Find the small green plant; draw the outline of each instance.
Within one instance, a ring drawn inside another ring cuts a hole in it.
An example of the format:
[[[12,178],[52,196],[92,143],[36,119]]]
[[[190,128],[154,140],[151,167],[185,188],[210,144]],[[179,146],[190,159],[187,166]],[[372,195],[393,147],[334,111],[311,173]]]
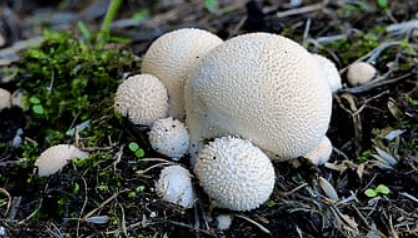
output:
[[[131,151],[134,152],[134,153],[137,158],[141,158],[145,155],[145,151],[141,148],[138,147],[140,146],[136,143],[135,142],[131,142],[128,146]]]
[[[376,0],[376,3],[379,8],[383,10],[385,10],[389,8],[389,0]]]
[[[390,189],[385,185],[381,184],[374,189],[368,188],[370,189],[365,190],[364,194],[370,198],[373,198],[379,195],[379,194],[388,195],[390,193]]]

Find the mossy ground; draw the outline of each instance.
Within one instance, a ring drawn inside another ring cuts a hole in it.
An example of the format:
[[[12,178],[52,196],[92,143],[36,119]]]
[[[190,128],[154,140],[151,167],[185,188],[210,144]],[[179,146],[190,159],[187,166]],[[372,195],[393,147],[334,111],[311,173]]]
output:
[[[11,91],[22,88],[29,109],[25,112],[17,108],[0,111],[0,188],[0,202],[1,226],[7,227],[9,237],[165,237],[330,237],[349,237],[378,234],[382,237],[417,237],[416,216],[418,191],[418,80],[417,39],[403,35],[399,37],[387,33],[385,27],[395,20],[401,22],[411,19],[418,9],[405,0],[386,5],[380,1],[358,1],[362,4],[329,5],[326,12],[290,16],[280,23],[283,30],[278,32],[306,45],[310,51],[326,55],[342,69],[388,42],[397,41],[399,45],[385,48],[372,62],[382,74],[395,64],[394,71],[384,80],[403,79],[356,92],[338,92],[334,96],[332,117],[328,135],[336,149],[330,161],[334,166],[316,167],[299,158],[290,163],[274,163],[278,177],[275,189],[269,201],[254,211],[237,214],[230,229],[223,232],[215,231],[216,223],[206,219],[229,211],[209,208],[209,201],[203,191],[198,190],[199,199],[194,209],[186,210],[160,200],[153,191],[154,184],[162,167],[172,162],[151,150],[144,128],[136,127],[113,111],[113,95],[126,72],[133,73],[140,71],[140,59],[131,52],[135,44],[116,50],[99,48],[80,40],[72,33],[45,31],[43,44],[22,52],[19,60],[3,70],[3,75],[15,78],[18,83],[8,83],[3,86]],[[36,177],[35,159],[47,148],[60,143],[76,144],[91,153],[90,159],[75,160],[60,172],[47,178]],[[222,5],[200,8],[206,17],[205,22],[214,22],[215,31],[225,38],[231,33],[253,31],[255,22],[266,30],[280,27],[270,27],[272,14],[236,29],[243,12],[239,10],[223,13],[216,12]],[[333,186],[342,200],[337,203],[329,199],[318,185],[318,177],[326,178]],[[341,34],[343,22],[357,31],[340,40],[318,44],[314,39]],[[376,188],[380,183],[391,189],[389,194],[369,197],[364,193],[367,188]],[[22,146],[13,146],[9,143],[19,127],[24,129],[24,140]],[[385,169],[379,167],[379,158],[389,156],[398,160],[397,164]],[[133,141],[145,152],[141,159],[128,147]],[[225,14],[231,19],[219,25],[215,20]],[[307,39],[305,34],[307,18],[312,20]],[[319,1],[305,1],[305,4],[314,4]],[[389,133],[398,133],[392,139]],[[164,15],[164,10],[154,13]]]

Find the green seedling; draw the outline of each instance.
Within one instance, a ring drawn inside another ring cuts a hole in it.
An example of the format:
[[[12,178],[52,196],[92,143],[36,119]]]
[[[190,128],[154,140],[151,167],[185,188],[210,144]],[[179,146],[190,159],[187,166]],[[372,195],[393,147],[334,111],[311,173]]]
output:
[[[134,152],[139,149],[139,145],[137,143],[133,142],[131,142],[128,147],[129,147],[130,150]]]
[[[136,150],[135,152],[135,156],[138,158],[142,158],[145,154],[144,150],[140,148],[141,149]]]
[[[390,193],[390,189],[386,186],[382,184],[380,184],[374,189],[369,188],[364,192],[366,196],[370,197],[368,198],[373,198],[380,194],[387,195]]]
[[[377,192],[381,194],[382,194],[386,195],[390,193],[390,189],[386,186],[382,184],[381,184],[374,190]]]
[[[368,189],[364,192],[366,196],[370,197],[368,198],[373,198],[377,196],[378,194],[374,189],[370,189],[370,188]]]
[[[131,151],[134,152],[134,153],[137,158],[141,158],[145,155],[145,151],[141,148],[138,147],[140,146],[136,143],[135,142],[131,142],[128,146]]]
[[[98,48],[102,48],[105,42],[108,42],[110,38],[110,26],[117,13],[118,10],[122,2],[122,0],[113,0],[110,4],[101,29],[98,35],[97,40],[97,46]]]

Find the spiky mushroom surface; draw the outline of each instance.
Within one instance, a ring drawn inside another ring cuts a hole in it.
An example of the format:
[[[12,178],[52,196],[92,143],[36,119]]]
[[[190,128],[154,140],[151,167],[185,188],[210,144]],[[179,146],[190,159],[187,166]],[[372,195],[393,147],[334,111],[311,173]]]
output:
[[[149,140],[152,148],[158,152],[167,156],[177,161],[188,151],[189,145],[189,135],[187,129],[183,123],[178,120],[171,117],[166,118],[157,120],[153,125],[149,133]]]
[[[200,29],[188,28],[183,28],[165,34],[153,42],[143,58],[142,67],[141,72],[153,75],[160,79],[167,89],[170,97],[168,115],[183,121],[184,117],[184,84],[188,75],[202,57],[213,48],[222,43],[222,39],[208,31]]]
[[[168,108],[168,97],[166,88],[160,81],[159,79],[152,75],[146,74],[139,74],[129,78],[119,85],[114,100],[115,109],[122,115],[127,117],[134,124],[138,124],[150,126],[157,120],[166,117]]]
[[[269,158],[263,152],[248,141],[237,138],[229,137],[218,138],[208,144],[201,152],[198,157],[197,162],[194,168],[194,172],[197,176],[200,184],[216,206],[226,208],[237,211],[246,211],[257,208],[268,199],[274,188],[275,174],[273,166]]]
[[[282,161],[304,155],[317,145],[323,138],[330,122],[332,98],[330,89],[317,62],[313,59],[312,55],[296,42],[278,35],[266,33],[251,33],[229,39],[206,54],[198,63],[196,67],[191,73],[185,88],[187,117],[186,122],[190,134],[191,140],[189,152],[194,163],[196,156],[203,147],[204,139],[230,135],[237,135],[249,139],[270,157]]]

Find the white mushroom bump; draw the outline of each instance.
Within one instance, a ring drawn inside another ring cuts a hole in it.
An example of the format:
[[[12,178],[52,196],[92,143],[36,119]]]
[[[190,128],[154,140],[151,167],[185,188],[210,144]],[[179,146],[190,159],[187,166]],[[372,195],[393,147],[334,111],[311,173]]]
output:
[[[368,63],[364,62],[358,62],[351,64],[348,68],[346,78],[347,76],[348,83],[352,86],[358,86],[367,83],[377,75],[377,71],[373,66]]]
[[[333,62],[327,58],[321,55],[317,54],[312,54],[313,58],[317,61],[321,68],[323,73],[324,73],[324,77],[328,84],[332,92],[334,92],[341,88],[342,88],[342,81],[340,76],[338,70]]]
[[[89,157],[89,153],[81,151],[76,147],[72,145],[60,144],[49,148],[42,153],[41,154],[36,161],[34,165],[38,167],[38,176],[48,176],[57,172],[61,169],[68,163],[70,159],[75,158],[83,159]]]
[[[192,157],[192,163],[203,146],[204,139],[213,138],[229,135],[238,135],[251,141],[271,157],[282,161],[304,155],[317,145],[325,135],[330,120],[332,98],[331,91],[318,64],[309,52],[295,42],[282,36],[266,33],[251,33],[229,39],[212,50],[201,59],[189,78],[186,87],[186,124],[189,130],[191,140],[189,153]]]
[[[201,152],[198,157],[197,162],[194,168],[194,172],[197,176],[200,184],[216,206],[226,208],[237,211],[247,211],[258,207],[268,199],[274,188],[275,176],[273,165],[268,157],[258,148],[253,145],[248,141],[237,138],[230,137],[216,138],[214,142],[210,142]]]
[[[152,75],[146,74],[141,74],[130,77],[121,84],[119,85],[115,96],[114,103],[115,109],[122,115],[126,117],[134,124],[139,124],[151,126],[156,120],[166,117],[168,108],[168,98],[167,91],[163,84],[157,78]]]
[[[210,50],[223,42],[219,37],[205,30],[189,28],[184,28],[167,33],[154,41],[144,56],[142,64],[142,73],[152,74],[161,80],[166,87],[170,98],[168,103],[170,104],[168,114],[177,119],[184,120],[184,84],[191,69],[193,69],[198,61]]]
[[[324,164],[329,160],[332,153],[332,146],[331,142],[328,137],[325,136],[318,145],[305,155],[303,157],[307,158],[312,164],[316,165],[320,165]]]
[[[160,177],[158,181],[155,186],[157,195],[165,201],[179,205],[185,208],[189,208],[192,207],[195,197],[191,178],[192,176],[188,170],[178,165],[166,167],[161,171]]]
[[[187,129],[183,123],[171,117],[166,118],[157,120],[153,125],[149,133],[149,140],[152,148],[158,152],[167,156],[171,158],[176,161],[180,159],[188,150],[189,146],[189,135]]]
[[[0,88],[0,111],[1,111],[6,108],[10,108],[11,106],[11,96],[10,92],[4,89]]]

